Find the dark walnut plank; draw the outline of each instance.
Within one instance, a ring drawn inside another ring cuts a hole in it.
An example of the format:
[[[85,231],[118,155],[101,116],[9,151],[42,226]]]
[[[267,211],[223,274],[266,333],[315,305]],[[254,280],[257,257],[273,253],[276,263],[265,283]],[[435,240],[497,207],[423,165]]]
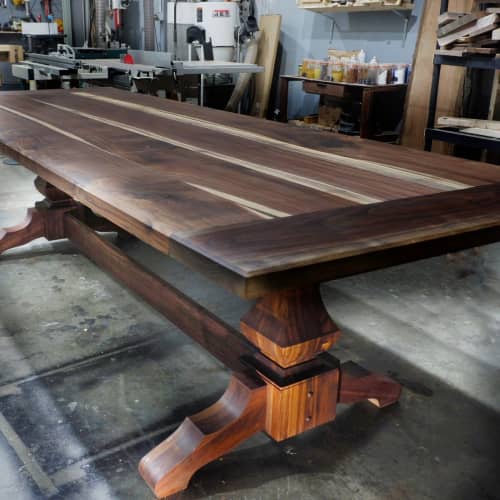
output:
[[[342,135],[309,130],[288,125],[206,108],[200,108],[168,100],[159,100],[155,97],[143,95],[134,95],[132,102],[157,109],[169,111],[222,124],[263,135],[320,151],[331,152],[346,155],[352,158],[401,165],[410,170],[439,176],[472,185],[476,185],[500,181],[500,169],[489,164],[430,153]],[[104,89],[89,89],[82,92],[123,100],[123,91],[117,89],[108,88]],[[61,95],[60,91],[50,93]],[[48,97],[49,93],[43,93]]]
[[[286,143],[275,144],[262,134],[246,134],[238,129],[230,129],[211,122],[206,126],[199,120],[187,120],[180,115],[159,111],[150,107],[140,106],[134,103],[109,100],[105,101],[87,98],[78,93],[70,95],[42,96],[33,99],[37,107],[30,113],[50,113],[50,105],[56,110],[66,112],[64,120],[69,120],[71,116],[100,123],[104,120],[117,129],[135,131],[135,135],[140,134],[179,145],[184,154],[196,150],[202,157],[208,173],[215,158],[226,158],[229,165],[238,167],[235,172],[246,171],[253,174],[261,174],[269,179],[279,179],[284,184],[310,187],[320,195],[326,193],[354,203],[367,203],[469,187],[449,180],[410,172],[400,167],[391,166],[387,158],[382,164],[366,160],[365,168],[361,168],[361,162],[341,155],[325,155],[311,149],[297,150],[292,144]]]
[[[394,248],[406,247],[413,244],[455,236],[465,233],[500,227],[500,183],[465,190],[400,200],[377,204],[313,213],[276,220],[247,224],[198,233],[173,235],[173,239],[186,248],[213,261],[245,278],[253,277],[306,266],[366,255]],[[182,259],[182,247],[176,246],[176,252]]]
[[[196,186],[208,193],[249,208],[271,216],[285,216],[315,210],[352,205],[356,203],[297,183],[289,183],[280,178],[267,175],[214,158],[208,157],[200,158],[199,154],[157,139],[159,130],[149,137],[103,123],[101,119],[96,121],[79,115],[70,113],[39,102],[18,97],[10,99],[7,109],[46,123],[52,132],[61,125],[61,115],[64,115],[64,130],[78,130],[78,138],[106,152],[133,162],[136,170],[144,166],[153,167],[155,175],[186,183],[193,187]],[[90,106],[103,108],[103,105],[91,101]],[[114,116],[110,110],[103,116]],[[73,101],[77,96],[65,96]],[[130,119],[130,112],[126,113]]]
[[[73,133],[64,134],[44,127],[26,118],[12,114],[0,109],[0,149],[76,200],[87,206],[122,228],[163,252],[168,252],[168,235],[175,230],[183,230],[190,225],[194,229],[262,219],[259,215],[230,201],[179,181],[155,167],[130,161],[80,141]]]

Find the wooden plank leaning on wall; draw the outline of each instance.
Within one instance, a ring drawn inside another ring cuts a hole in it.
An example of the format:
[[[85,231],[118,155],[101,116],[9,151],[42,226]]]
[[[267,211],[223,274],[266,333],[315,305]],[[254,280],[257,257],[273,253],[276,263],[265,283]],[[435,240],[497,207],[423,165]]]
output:
[[[426,0],[422,9],[422,18],[420,26],[420,31],[414,56],[412,76],[406,102],[405,115],[402,138],[402,145],[413,148],[424,149],[424,132],[427,124],[429,103],[433,70],[433,59],[437,41],[437,28],[440,9],[440,2],[436,0]],[[441,72],[441,82],[438,99],[437,110],[437,119],[441,116],[460,116],[465,69],[457,67],[443,66]],[[471,0],[450,0],[448,11],[453,12],[470,12],[475,2]],[[432,151],[445,154],[451,152],[451,145],[435,141]]]
[[[257,65],[264,67],[264,72],[256,75],[256,85],[255,100],[251,115],[265,118],[267,115],[271,91],[272,82],[274,74],[281,31],[281,15],[262,15],[259,20],[260,35],[259,44],[259,52],[257,60]]]

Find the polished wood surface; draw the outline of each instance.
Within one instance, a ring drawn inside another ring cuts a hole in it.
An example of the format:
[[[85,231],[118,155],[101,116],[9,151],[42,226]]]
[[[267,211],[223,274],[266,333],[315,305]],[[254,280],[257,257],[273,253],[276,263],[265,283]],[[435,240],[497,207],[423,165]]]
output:
[[[96,230],[115,230],[119,228],[94,213],[45,180],[37,178],[34,184],[47,198],[29,211],[28,221],[15,229],[0,232],[0,250],[23,244],[40,236],[50,239],[68,238],[85,255],[150,304],[233,371],[228,390],[214,405],[196,415],[187,418],[177,431],[158,445],[142,459],[139,467],[140,473],[159,499],[186,489],[194,473],[206,464],[224,454],[257,432],[264,431],[273,439],[280,441],[335,420],[337,403],[347,403],[368,399],[381,407],[396,402],[400,392],[399,384],[361,369],[344,369],[336,359],[325,352],[340,338],[340,332],[323,305],[318,286],[277,292],[260,299],[241,320],[242,335],[171,285],[151,273],[97,234]]]
[[[214,405],[195,415],[187,418],[175,433],[145,456],[141,461],[139,468],[141,474],[159,499],[186,489],[191,478],[198,469],[221,456],[265,427],[266,391],[265,384],[242,376],[233,376],[226,392]]]
[[[383,248],[396,247],[410,240],[428,241],[436,238],[436,226],[432,220],[406,212],[405,218],[393,215],[389,229],[382,228],[381,219],[372,234],[368,228],[376,214],[407,209],[394,203],[408,198],[418,209],[420,196],[434,195],[441,196],[458,191],[456,200],[483,196],[474,187],[500,182],[500,171],[494,166],[411,151],[393,146],[309,131],[279,124],[111,89],[93,89],[84,91],[49,91],[34,93],[11,92],[0,95],[0,142],[2,150],[17,158],[48,182],[124,230],[202,271],[204,267],[192,257],[193,253],[229,271],[228,286],[247,297],[246,286],[235,286],[235,280],[246,280],[278,271],[305,269],[315,263],[331,263],[335,272],[335,261],[351,253],[369,255]],[[466,217],[460,225],[443,213],[443,225],[451,223],[456,233],[472,231],[478,228],[476,217]],[[254,233],[251,245],[243,249],[238,235],[247,228]],[[272,291],[272,279],[266,289],[263,281],[252,291],[254,297]],[[300,274],[296,273],[296,281],[287,280],[287,287],[302,286]],[[283,237],[290,231],[298,227],[298,235]],[[489,214],[491,224],[495,224],[494,216]],[[351,230],[359,224],[360,231]]]
[[[242,356],[252,356],[258,350],[236,330],[221,320],[168,283],[162,280],[127,256],[115,246],[95,233],[85,224],[69,213],[64,220],[65,235],[85,255],[103,269],[107,271],[122,283],[163,314],[174,324],[229,368],[237,372],[246,372],[246,367],[242,361]]]
[[[280,367],[287,368],[313,359],[323,352],[331,348],[340,336],[340,332],[323,305],[318,286],[301,289],[294,289],[276,293],[260,299],[254,307],[241,319],[240,326],[242,333],[269,358],[276,362]]]
[[[39,175],[36,186],[46,199],[31,210],[28,220],[16,228],[0,231],[0,252],[42,236],[50,239],[69,238],[83,253],[158,310],[233,372],[227,392],[212,407],[186,420],[176,432],[144,457],[139,470],[158,498],[182,491],[197,470],[228,451],[261,430],[279,441],[334,420],[338,404],[368,400],[381,407],[397,402],[402,387],[386,377],[372,374],[354,364],[341,364],[326,352],[340,338],[340,332],[323,305],[318,286],[322,281],[500,239],[500,174],[495,167],[349,139],[338,139],[281,125],[110,89],[84,91],[0,94],[0,147]],[[124,230],[245,296],[260,298],[241,320],[241,334],[168,283],[158,278],[97,234],[97,230]]]
[[[430,241],[455,235],[490,228],[500,227],[500,183],[469,189],[334,210],[320,211],[272,221],[249,223],[202,232],[173,236],[178,242],[245,277],[249,277],[362,255],[366,255],[394,248],[401,248],[423,241]]]

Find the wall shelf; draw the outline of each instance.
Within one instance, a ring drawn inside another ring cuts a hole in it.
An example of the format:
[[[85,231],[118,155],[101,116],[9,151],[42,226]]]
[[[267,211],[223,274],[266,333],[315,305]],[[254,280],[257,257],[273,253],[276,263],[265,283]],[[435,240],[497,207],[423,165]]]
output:
[[[412,11],[414,8],[414,3],[404,3],[400,5],[386,5],[364,6],[335,6],[324,4],[322,1],[317,3],[305,4],[300,3],[299,7],[305,10],[311,11],[324,14],[346,13],[365,12],[382,12],[387,11],[391,12]]]
[[[406,42],[410,17],[415,6],[414,2],[405,2],[399,5],[351,6],[336,6],[325,4],[324,2],[310,3],[303,3],[299,0],[297,1],[298,7],[304,10],[322,14],[332,19],[332,25],[331,40],[333,40],[333,35],[336,24],[334,15],[342,13],[372,13],[391,12],[403,19],[402,46],[404,47]]]

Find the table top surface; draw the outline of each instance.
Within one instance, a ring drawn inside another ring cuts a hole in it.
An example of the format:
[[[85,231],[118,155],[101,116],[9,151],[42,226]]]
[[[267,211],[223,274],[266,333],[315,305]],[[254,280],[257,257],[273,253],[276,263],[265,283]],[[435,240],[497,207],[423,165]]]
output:
[[[74,198],[157,249],[198,268],[197,256],[244,280],[291,270],[295,272],[324,262],[333,263],[351,256],[364,256],[383,250],[500,225],[500,167],[353,138],[324,133],[108,88],[80,91],[5,92],[0,94],[0,148]]]

